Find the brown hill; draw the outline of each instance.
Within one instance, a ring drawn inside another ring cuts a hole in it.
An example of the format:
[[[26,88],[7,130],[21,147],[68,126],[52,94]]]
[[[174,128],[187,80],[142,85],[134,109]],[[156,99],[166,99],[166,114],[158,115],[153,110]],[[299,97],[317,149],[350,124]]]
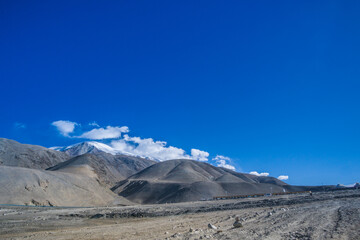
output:
[[[45,169],[67,160],[70,157],[65,153],[53,150],[43,147],[34,145],[22,144],[13,140],[2,138],[0,138],[0,165],[7,166],[21,167],[39,169]]]
[[[206,163],[196,161],[179,159],[181,160],[172,160],[158,163],[149,167],[118,183],[111,189],[116,193],[134,202],[141,203],[165,203],[174,202],[195,201],[205,199],[210,199],[215,196],[264,193],[279,192],[291,190],[291,186],[273,177],[260,177],[248,174],[238,173],[227,169],[216,167]]]
[[[99,181],[104,184],[109,186],[113,186],[117,182],[123,180],[132,175],[156,163],[153,161],[137,157],[122,155],[114,155],[106,153],[100,152],[102,153],[85,154],[77,156],[48,169],[48,170],[66,172],[76,174],[88,174],[88,172],[82,170],[84,166],[89,166],[93,171],[96,175]]]
[[[132,203],[122,197],[118,196],[109,190],[100,185],[89,172],[87,176],[68,173],[15,167],[0,166],[0,204],[36,205],[55,206],[94,206],[117,205],[130,205]],[[82,171],[92,172],[90,168],[83,167]]]

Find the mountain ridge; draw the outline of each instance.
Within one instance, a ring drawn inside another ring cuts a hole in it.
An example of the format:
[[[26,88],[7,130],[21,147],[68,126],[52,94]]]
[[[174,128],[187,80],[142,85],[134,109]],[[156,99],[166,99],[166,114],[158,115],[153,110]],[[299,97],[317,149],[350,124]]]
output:
[[[108,145],[96,142],[85,142],[62,148],[63,152],[45,148],[40,146],[24,144],[11,140],[0,138],[0,185],[2,189],[0,203],[10,203],[14,198],[14,203],[55,205],[78,204],[82,201],[86,204],[115,204],[117,198],[124,205],[136,203],[143,204],[184,202],[211,199],[215,196],[251,194],[312,190],[317,191],[336,188],[335,186],[297,186],[289,185],[279,179],[268,176],[258,176],[246,173],[239,173],[226,168],[217,167],[205,162],[187,159],[177,159],[158,162],[143,158],[121,154],[112,154],[104,151],[109,151]],[[83,186],[84,190],[78,197],[75,193],[79,186]],[[93,201],[88,199],[93,194],[98,197]],[[64,198],[59,192],[67,195],[69,199]]]
[[[17,141],[4,138],[0,138],[0,165],[17,167],[21,167],[37,169],[45,169],[67,160],[70,158],[67,154],[40,146],[36,145],[24,144],[17,142]]]
[[[111,189],[116,193],[134,202],[142,204],[167,203],[176,202],[197,201],[207,199],[211,199],[215,196],[265,193],[289,191],[293,190],[292,186],[272,177],[261,177],[249,174],[238,173],[224,168],[216,167],[207,163],[193,160],[183,159],[178,159],[157,163],[131,176],[125,180],[119,182]]]
[[[75,174],[89,174],[89,172],[84,172],[80,167],[85,165],[91,167],[91,168],[97,176],[99,181],[104,184],[109,186],[113,186],[117,182],[123,180],[132,175],[156,163],[156,162],[150,160],[124,155],[112,155],[107,153],[101,152],[95,153],[86,153],[72,158],[47,169],[50,171],[71,172]]]
[[[71,157],[73,157],[81,155],[87,153],[108,153],[114,155],[125,155],[135,157],[152,160],[153,161],[158,161],[160,160],[150,158],[150,157],[138,155],[129,152],[117,150],[112,147],[109,145],[101,142],[93,141],[83,141],[85,142],[81,142],[67,146],[61,147],[57,146],[48,148],[50,149],[66,153],[67,154]]]

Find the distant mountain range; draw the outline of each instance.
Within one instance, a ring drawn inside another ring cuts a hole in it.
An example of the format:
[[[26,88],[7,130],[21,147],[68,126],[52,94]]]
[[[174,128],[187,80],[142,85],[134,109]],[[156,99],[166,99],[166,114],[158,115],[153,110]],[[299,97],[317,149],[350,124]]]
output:
[[[275,178],[235,172],[228,169],[213,166],[208,163],[185,159],[178,159],[161,162],[157,162],[141,157],[122,154],[116,151],[106,144],[95,142],[85,142],[65,147],[48,149],[40,146],[22,144],[12,140],[0,138],[0,204],[41,205],[68,206],[124,205],[135,204],[163,203],[204,200],[209,199],[215,196],[282,192],[289,191],[334,189],[344,189],[344,185],[315,187],[297,186],[289,185]]]

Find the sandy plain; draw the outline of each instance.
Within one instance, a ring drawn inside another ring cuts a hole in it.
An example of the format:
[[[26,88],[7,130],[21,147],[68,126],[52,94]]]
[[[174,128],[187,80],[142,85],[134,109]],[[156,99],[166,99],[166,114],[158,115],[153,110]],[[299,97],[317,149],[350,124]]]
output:
[[[360,239],[360,190],[348,190],[344,191],[322,192],[312,194],[304,194],[238,199],[180,203],[176,204],[143,205],[120,207],[91,207],[87,208],[51,207],[0,206],[0,239]],[[234,229],[233,224],[237,216],[244,227]],[[212,229],[207,226],[210,222],[217,229]]]

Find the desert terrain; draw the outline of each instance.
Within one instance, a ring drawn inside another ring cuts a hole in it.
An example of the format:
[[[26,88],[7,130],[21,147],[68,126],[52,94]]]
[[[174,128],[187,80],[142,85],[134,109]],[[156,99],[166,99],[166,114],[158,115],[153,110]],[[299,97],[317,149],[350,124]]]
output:
[[[351,190],[323,192],[313,193],[312,197],[308,193],[280,196],[276,196],[226,200],[189,202],[183,203],[110,207],[71,208],[54,207],[10,206],[1,205],[0,210],[0,233],[1,239],[360,239],[360,189]],[[239,228],[234,228],[233,223],[238,216],[243,226]]]

